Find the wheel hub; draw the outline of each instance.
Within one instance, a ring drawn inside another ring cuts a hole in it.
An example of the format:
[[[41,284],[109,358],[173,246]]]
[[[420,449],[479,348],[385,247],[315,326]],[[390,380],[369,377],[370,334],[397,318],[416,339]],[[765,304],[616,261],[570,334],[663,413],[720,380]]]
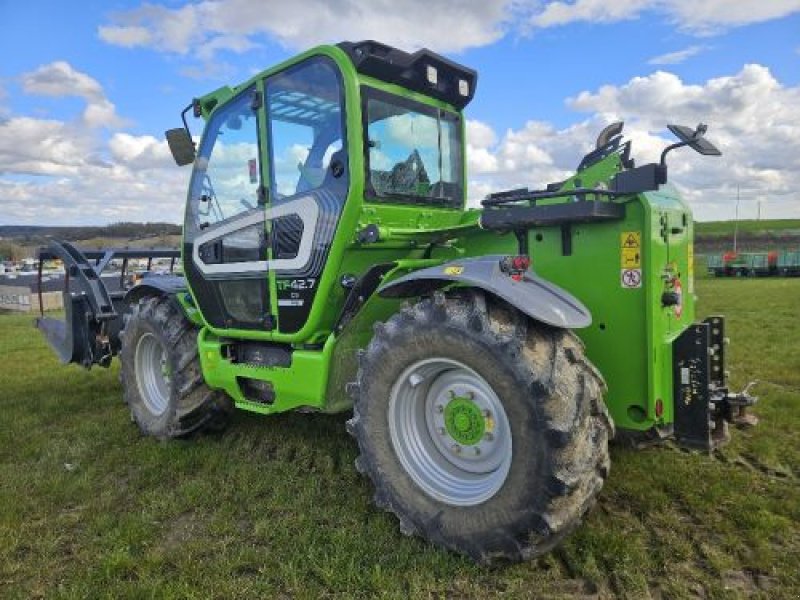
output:
[[[486,427],[483,413],[480,408],[471,398],[455,396],[446,406],[444,412],[444,420],[447,433],[459,444],[469,446],[475,445],[483,438]]]

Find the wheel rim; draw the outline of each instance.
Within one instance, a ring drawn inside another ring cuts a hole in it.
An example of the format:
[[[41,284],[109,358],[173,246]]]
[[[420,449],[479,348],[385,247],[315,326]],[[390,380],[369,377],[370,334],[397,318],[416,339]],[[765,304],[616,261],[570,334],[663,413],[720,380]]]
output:
[[[405,370],[391,390],[388,415],[391,442],[400,461],[411,479],[430,496],[449,505],[468,506],[480,504],[495,495],[505,481],[511,464],[512,452],[511,432],[505,411],[497,395],[485,379],[472,369],[457,361],[443,358],[431,358],[415,363]]]
[[[156,416],[162,415],[167,409],[169,402],[171,382],[171,375],[167,358],[167,353],[162,343],[151,333],[146,333],[140,337],[136,347],[135,358],[135,367],[136,379],[140,395],[149,411]]]

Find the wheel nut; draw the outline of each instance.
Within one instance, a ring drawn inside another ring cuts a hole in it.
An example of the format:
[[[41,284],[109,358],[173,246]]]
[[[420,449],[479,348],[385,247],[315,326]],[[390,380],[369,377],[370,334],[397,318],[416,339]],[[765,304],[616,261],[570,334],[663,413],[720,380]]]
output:
[[[451,399],[456,397],[456,394],[454,390],[449,390],[449,392],[448,392]]]
[[[473,391],[469,391],[467,394],[467,396],[470,400],[474,400],[475,396],[475,394]]]
[[[443,413],[444,411],[444,407],[441,405],[437,405],[436,408],[438,413]]]
[[[490,442],[494,440],[494,435],[490,432],[486,432],[484,436],[484,438],[485,440]]]
[[[444,435],[446,434],[446,430],[444,427],[440,427],[439,429],[438,427],[438,432],[440,435]]]
[[[484,409],[482,412],[484,418],[489,418],[491,417],[491,413],[488,409]]]
[[[460,448],[462,447],[457,444],[456,444],[452,446],[452,451],[457,454],[460,454],[462,449]]]
[[[479,447],[475,447],[474,450],[474,452],[475,456],[479,456],[481,453],[481,451]]]

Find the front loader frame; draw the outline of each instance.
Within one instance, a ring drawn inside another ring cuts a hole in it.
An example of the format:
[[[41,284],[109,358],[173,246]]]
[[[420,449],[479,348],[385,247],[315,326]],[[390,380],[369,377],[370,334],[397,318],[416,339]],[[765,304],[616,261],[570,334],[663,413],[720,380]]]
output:
[[[122,316],[127,310],[126,295],[132,286],[128,276],[129,259],[147,259],[147,271],[151,269],[153,258],[170,258],[170,272],[174,271],[175,265],[180,256],[180,250],[167,248],[147,249],[116,248],[101,250],[80,250],[69,242],[52,240],[47,247],[40,249],[38,256],[39,263],[38,274],[39,304],[42,308],[42,267],[45,260],[61,260],[65,270],[63,294],[65,321],[45,316],[43,310],[35,322],[57,354],[62,363],[76,362],[88,369],[95,364],[108,368],[112,359],[120,350],[119,334],[122,327]],[[122,258],[122,264],[119,277],[119,290],[110,292],[100,277],[114,258]],[[162,287],[168,283],[163,279],[158,285]],[[172,288],[177,278],[171,277]]]

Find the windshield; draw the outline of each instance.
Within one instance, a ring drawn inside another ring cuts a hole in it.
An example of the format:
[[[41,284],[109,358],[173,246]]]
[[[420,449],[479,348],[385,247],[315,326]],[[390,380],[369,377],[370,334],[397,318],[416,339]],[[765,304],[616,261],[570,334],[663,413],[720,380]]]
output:
[[[367,88],[365,94],[367,128],[367,195],[375,200],[389,202],[406,202],[454,207],[461,208],[463,201],[462,175],[463,169],[460,118],[458,114]]]

